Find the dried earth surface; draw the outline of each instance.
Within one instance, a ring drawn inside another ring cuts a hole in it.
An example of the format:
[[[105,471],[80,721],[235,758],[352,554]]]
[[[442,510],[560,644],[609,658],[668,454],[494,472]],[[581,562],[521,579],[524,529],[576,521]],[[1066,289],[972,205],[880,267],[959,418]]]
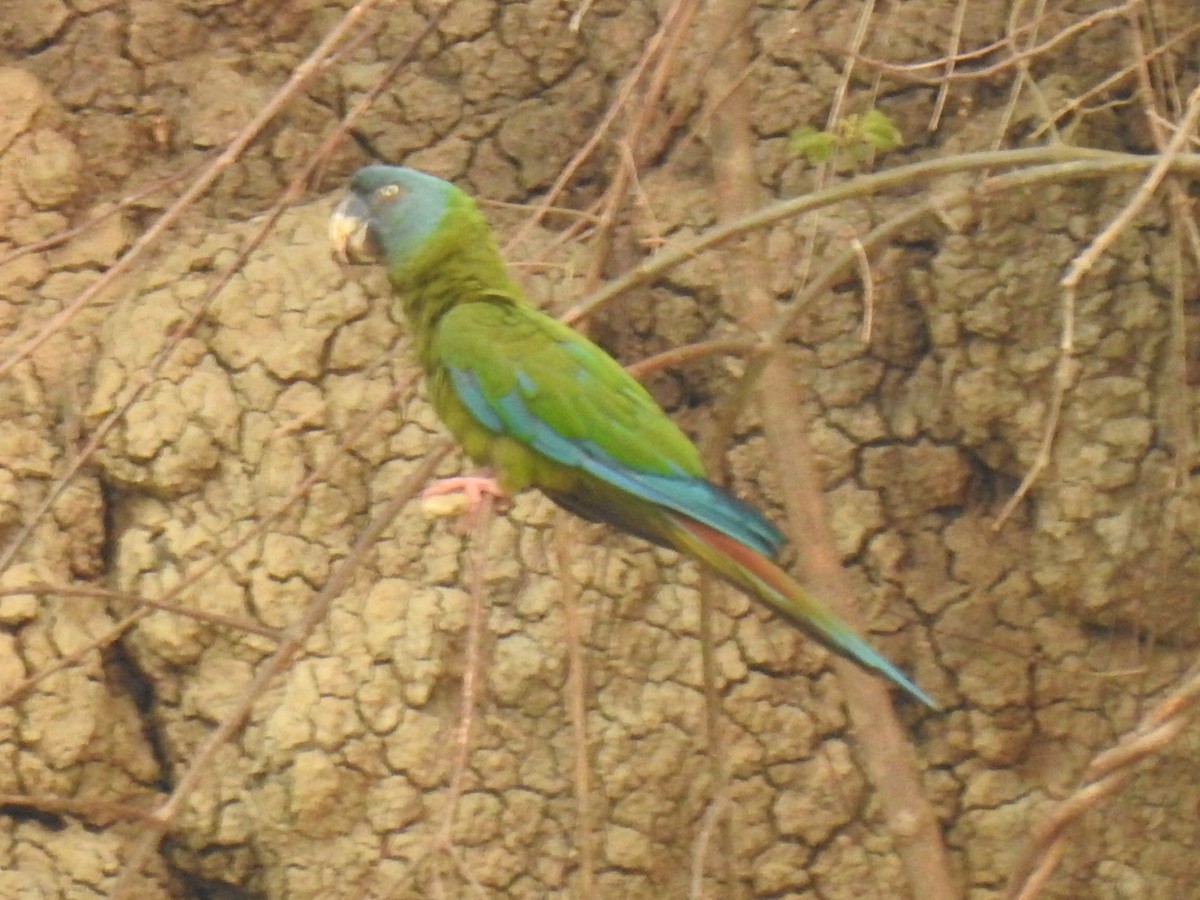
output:
[[[179,599],[193,609],[265,626],[266,634],[160,610],[0,708],[0,795],[74,800],[66,811],[0,808],[0,897],[105,897],[142,825],[112,810],[151,807],[172,785],[314,593],[442,433],[420,392],[380,274],[342,269],[330,259],[324,227],[339,185],[371,156],[432,170],[492,201],[528,202],[545,191],[597,126],[661,19],[656,3],[597,0],[572,31],[573,3],[462,0],[325,165],[318,187],[289,211],[208,307],[200,306],[306,155],[424,28],[432,3],[391,5],[380,30],[320,74],[151,253],[0,381],[0,545],[14,539],[94,434],[107,435],[0,575],[0,588],[53,584],[162,597],[202,567],[211,569]],[[916,226],[876,260],[872,338],[863,341],[863,295],[852,278],[801,311],[788,352],[810,390],[805,407],[839,542],[878,644],[945,705],[942,711],[901,708],[967,895],[997,897],[1035,822],[1078,784],[1084,767],[1187,671],[1200,644],[1195,585],[1200,582],[1200,302],[1159,207],[1123,235],[1086,285],[1076,315],[1077,370],[1048,468],[1002,531],[992,523],[1037,456],[1059,354],[1062,270],[1136,188],[1131,177],[1013,191]],[[573,895],[581,856],[559,536],[567,522],[539,497],[523,496],[475,542],[413,504],[394,522],[294,663],[219,755],[138,888],[140,897],[316,898]],[[109,216],[65,242],[0,264],[0,337],[22,338],[57,315],[139,236],[187,182],[118,203],[225,146],[350,5],[76,0],[11,0],[0,28],[0,257],[106,212]],[[586,715],[598,897],[686,897],[717,785],[706,737],[698,573],[637,541],[577,522],[567,532],[587,651]],[[743,897],[892,898],[905,895],[903,868],[861,765],[827,654],[740,596],[718,590],[712,649],[733,828],[724,847]],[[1085,819],[1046,898],[1184,897],[1200,878],[1195,848],[1200,740],[1193,730],[1160,752],[1110,805]],[[777,198],[809,191],[813,169],[787,146],[794,127],[823,123],[842,74],[805,36],[847,47],[858,13],[851,3],[780,3],[755,8],[754,125],[761,182]],[[637,263],[652,245],[686,240],[716,221],[702,91],[706,61],[719,43],[701,17],[666,91],[654,157],[641,164],[634,208],[615,234],[608,276]],[[709,337],[734,335],[737,296],[722,288],[722,256],[711,252],[602,312],[591,332],[625,362]],[[135,609],[126,599],[61,592],[0,594],[0,691],[86,647]],[[1039,124],[1034,103],[1006,111],[1007,93],[984,80],[957,85],[942,129],[887,159],[888,165],[985,147],[1003,115],[1018,134]],[[567,216],[539,225],[511,256],[534,298],[555,310],[579,298],[591,258],[588,245],[559,241]],[[436,841],[448,817],[475,557],[487,604],[481,705],[447,855]],[[1116,21],[1065,44],[1035,75],[1052,108],[1125,65]],[[903,64],[942,55],[956,4],[915,0],[887,12],[865,54]],[[685,427],[700,435],[742,364],[719,358],[652,376],[651,390]],[[736,490],[779,517],[777,486],[751,409],[727,459]],[[817,254],[831,254],[912,200],[878,195],[822,212]],[[795,290],[809,219],[774,226],[761,276],[785,304]],[[1139,113],[1114,106],[1084,120],[1073,142],[1130,151],[1150,148]],[[906,136],[924,135],[935,88],[900,83],[879,103]],[[1006,4],[973,4],[962,46],[981,46],[1003,35]],[[587,162],[560,205],[585,210],[600,194],[616,163]],[[1191,0],[1160,5],[1179,34],[1198,23]],[[488,217],[509,238],[528,211],[489,204]],[[313,472],[316,484],[272,519]]]

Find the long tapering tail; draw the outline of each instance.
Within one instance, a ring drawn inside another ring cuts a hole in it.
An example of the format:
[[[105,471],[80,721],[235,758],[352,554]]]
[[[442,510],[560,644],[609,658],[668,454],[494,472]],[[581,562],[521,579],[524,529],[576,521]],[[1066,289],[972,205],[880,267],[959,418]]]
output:
[[[829,649],[879,673],[930,708],[937,709],[938,705],[897,667],[872,647],[828,607],[808,592],[775,563],[729,536],[687,517],[671,513],[668,517],[673,525],[674,545],[681,551],[706,564],[728,581],[762,600],[798,625]]]

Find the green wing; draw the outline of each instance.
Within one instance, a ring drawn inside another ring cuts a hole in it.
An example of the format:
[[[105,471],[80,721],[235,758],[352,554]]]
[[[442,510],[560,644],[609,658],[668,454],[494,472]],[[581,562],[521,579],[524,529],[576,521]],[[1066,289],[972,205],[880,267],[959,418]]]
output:
[[[647,392],[606,353],[577,332],[538,311],[500,296],[461,304],[447,310],[436,325],[430,349],[440,371],[435,391],[449,391],[474,422],[491,436],[511,439],[553,466],[581,473],[580,484],[595,479],[627,496],[686,515],[773,556],[782,542],[782,534],[753,508],[707,481],[695,446],[661,410]],[[538,466],[531,466],[531,482],[570,506],[561,484],[540,483]],[[605,511],[595,509],[595,491],[588,491],[590,499],[580,503],[601,517]]]

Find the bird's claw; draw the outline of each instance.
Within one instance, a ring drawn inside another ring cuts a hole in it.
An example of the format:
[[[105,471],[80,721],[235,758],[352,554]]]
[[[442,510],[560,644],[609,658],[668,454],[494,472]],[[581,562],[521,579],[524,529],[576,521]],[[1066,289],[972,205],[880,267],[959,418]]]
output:
[[[427,487],[421,496],[425,510],[435,515],[462,515],[465,526],[470,530],[477,522],[481,512],[490,498],[502,501],[508,500],[508,495],[492,475],[472,475],[440,479]],[[439,502],[437,498],[447,498],[449,503]],[[456,503],[453,498],[459,498]]]

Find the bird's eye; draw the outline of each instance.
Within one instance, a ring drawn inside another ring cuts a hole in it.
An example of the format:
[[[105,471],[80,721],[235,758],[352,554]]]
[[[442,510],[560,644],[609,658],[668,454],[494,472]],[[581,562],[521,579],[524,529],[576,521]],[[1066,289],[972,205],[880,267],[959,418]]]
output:
[[[402,191],[400,186],[395,184],[388,184],[379,188],[376,192],[376,197],[381,200],[390,200],[394,199],[400,195]]]

